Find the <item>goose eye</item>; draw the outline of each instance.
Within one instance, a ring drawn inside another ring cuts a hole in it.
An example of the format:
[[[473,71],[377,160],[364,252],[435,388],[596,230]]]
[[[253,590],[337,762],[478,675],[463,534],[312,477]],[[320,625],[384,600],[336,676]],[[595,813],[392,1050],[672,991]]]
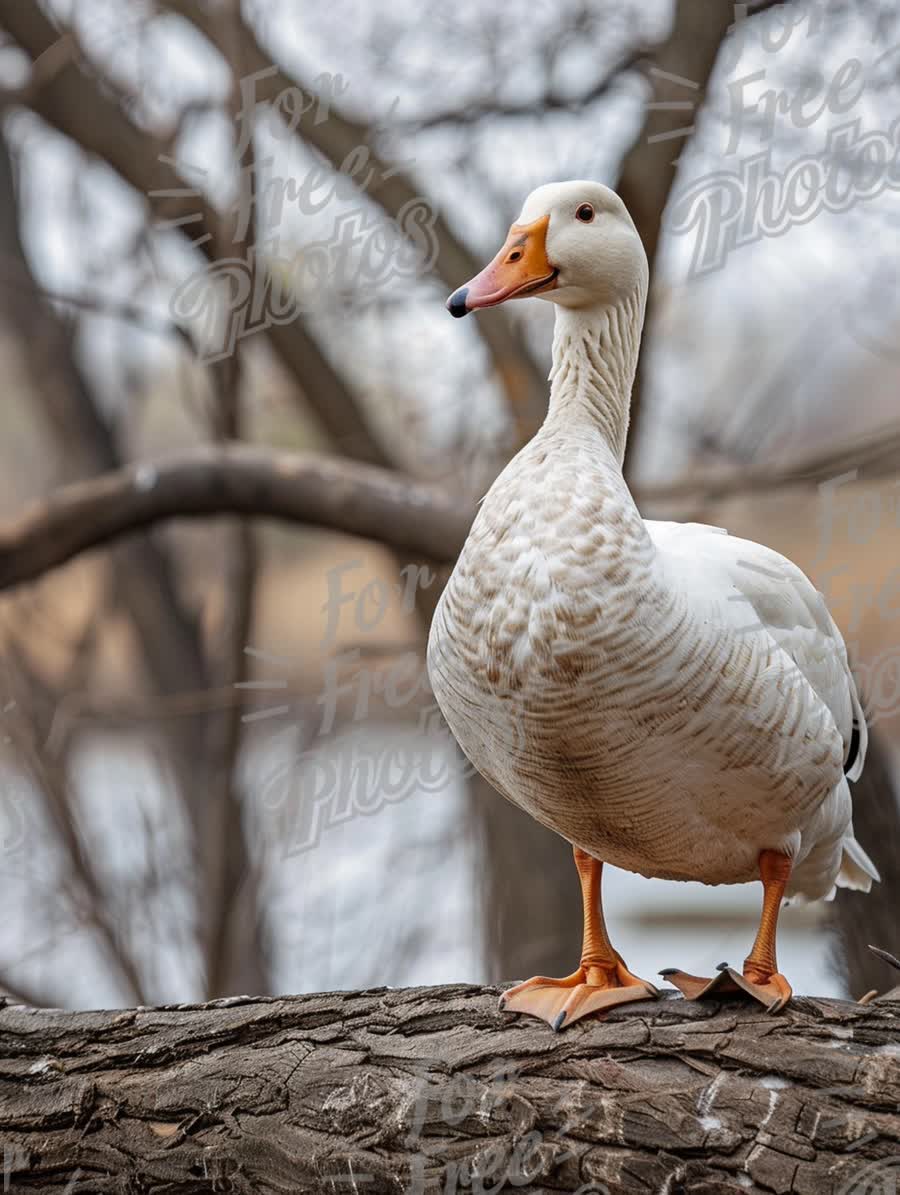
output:
[[[595,213],[592,205],[586,203],[579,206],[576,212],[576,217],[580,222],[588,223],[592,221]]]

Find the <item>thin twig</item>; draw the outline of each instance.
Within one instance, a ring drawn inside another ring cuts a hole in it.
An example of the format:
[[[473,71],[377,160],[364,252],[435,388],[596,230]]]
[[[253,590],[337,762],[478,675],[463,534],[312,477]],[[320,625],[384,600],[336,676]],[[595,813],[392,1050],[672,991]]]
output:
[[[200,354],[189,327],[169,318],[161,317],[135,303],[92,294],[76,294],[36,285],[31,288],[34,294],[51,301],[92,313],[132,323],[144,331],[163,336],[174,336],[180,339],[195,358]],[[0,277],[0,284],[21,291],[24,284],[20,277]]]

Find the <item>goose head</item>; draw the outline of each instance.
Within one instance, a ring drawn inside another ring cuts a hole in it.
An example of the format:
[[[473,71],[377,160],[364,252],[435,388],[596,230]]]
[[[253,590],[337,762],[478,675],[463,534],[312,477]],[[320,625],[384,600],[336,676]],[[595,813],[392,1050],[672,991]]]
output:
[[[501,250],[481,272],[454,292],[447,301],[448,311],[457,317],[516,298],[538,297],[571,309],[605,307],[646,291],[648,272],[646,255],[639,235],[622,200],[612,189],[594,181],[572,181],[541,186],[529,195]]]

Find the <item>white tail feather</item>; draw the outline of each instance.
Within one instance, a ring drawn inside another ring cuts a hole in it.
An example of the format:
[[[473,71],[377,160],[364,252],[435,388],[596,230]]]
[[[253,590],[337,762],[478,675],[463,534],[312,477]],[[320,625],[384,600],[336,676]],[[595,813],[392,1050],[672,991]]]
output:
[[[859,843],[852,837],[847,837],[842,841],[843,853],[841,865],[836,881],[838,887],[867,892],[871,889],[872,882],[880,881],[879,872]]]

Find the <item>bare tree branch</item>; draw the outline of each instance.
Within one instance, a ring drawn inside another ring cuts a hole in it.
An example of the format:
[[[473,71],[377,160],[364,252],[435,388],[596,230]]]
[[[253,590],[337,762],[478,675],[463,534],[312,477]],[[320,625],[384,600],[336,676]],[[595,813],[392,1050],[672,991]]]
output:
[[[40,56],[34,63],[29,77],[22,86],[14,90],[0,91],[0,109],[16,105],[29,106],[34,102],[42,89],[49,84],[62,69],[75,60],[78,49],[76,40],[72,35],[61,37]]]
[[[498,989],[459,984],[432,988],[354,991],[264,1000],[236,999],[200,1006],[71,1013],[0,1006],[0,1124],[13,1191],[164,1192],[203,1195],[226,1189],[236,1195],[301,1195],[481,1192],[683,1193],[774,1192],[833,1195],[894,1190],[900,1063],[896,1051],[898,1003],[797,999],[774,1018],[741,1001],[690,1003],[671,997],[584,1020],[558,1037],[541,1022],[497,1011]]]
[[[28,396],[44,414],[67,476],[102,473],[119,466],[122,457],[113,430],[98,408],[89,385],[76,360],[71,336],[34,281],[21,241],[11,159],[4,140],[0,139],[0,243],[8,284],[0,289],[0,325],[15,334],[7,352],[19,351],[28,384]],[[117,598],[130,617],[146,674],[155,688],[164,694],[207,683],[207,673],[196,622],[179,593],[173,560],[161,544],[142,536],[117,548],[109,575]],[[125,976],[126,990],[137,991],[138,969],[109,917],[108,894],[101,891],[93,870],[93,861],[81,850],[75,811],[67,807],[72,798],[65,760],[51,757],[31,766],[80,894],[80,901],[91,906],[86,920],[95,925],[107,943],[107,953]],[[170,728],[171,761],[182,801],[190,806],[195,739],[174,723]],[[43,684],[34,671],[27,676],[32,699]],[[75,670],[70,661],[63,685],[77,683]],[[46,695],[50,705],[58,698],[59,692]],[[26,670],[26,662],[20,659],[19,672]]]
[[[198,355],[198,348],[188,327],[170,318],[164,319],[137,304],[90,293],[71,293],[39,286],[35,280],[19,276],[11,269],[5,278],[0,272],[0,287],[10,288],[18,297],[23,289],[30,290],[41,299],[79,310],[127,322],[144,331],[164,337],[176,337],[193,356]]]
[[[708,0],[676,0],[671,34],[655,54],[655,64],[648,74],[653,90],[645,109],[645,119],[632,148],[622,164],[617,191],[628,208],[644,244],[653,280],[664,211],[675,179],[679,156],[693,133],[720,48],[734,20],[735,8],[729,3],[708,4]],[[651,284],[644,341],[632,394],[631,425],[626,462],[627,469],[640,436],[645,373],[646,347],[653,330],[654,310],[654,289]]]
[[[43,300],[23,250],[18,225],[18,209],[10,157],[5,141],[0,140],[0,250],[8,284],[0,288],[0,323],[16,332],[15,343],[21,349],[34,396],[46,415],[46,421],[60,447],[60,456],[69,474],[96,474],[115,469],[123,460],[111,428],[101,413],[72,352],[71,342],[52,307]],[[175,691],[186,683],[199,688],[207,681],[192,618],[179,595],[172,561],[158,545],[147,539],[127,546],[115,579],[125,604],[131,613],[149,675],[162,691]]]
[[[900,467],[900,427],[891,425],[854,441],[794,462],[778,465],[755,465],[738,470],[726,469],[659,484],[651,484],[635,487],[635,494],[644,504],[694,504],[699,501],[714,501],[735,496],[763,492],[789,486],[811,486],[854,471],[864,472],[867,480],[893,475]]]
[[[457,127],[469,126],[487,119],[533,117],[556,111],[579,112],[589,105],[608,95],[613,86],[630,70],[640,69],[645,74],[652,60],[652,52],[644,48],[636,48],[626,53],[591,87],[580,95],[574,96],[550,90],[528,101],[503,103],[490,99],[475,102],[462,107],[458,105],[444,109],[404,122],[404,126],[419,131],[450,125]]]
[[[48,499],[33,504],[21,517],[0,528],[0,590],[32,580],[84,551],[107,543],[120,536],[169,518],[242,514],[318,526],[373,540],[441,562],[453,562],[462,546],[475,511],[434,487],[410,481],[396,473],[335,458],[283,452],[241,444],[202,447],[157,461],[136,464],[93,480],[62,487]],[[851,468],[875,477],[894,469],[900,453],[900,432],[867,437],[857,444],[775,469],[751,469],[706,479],[702,477],[635,490],[639,502],[693,502],[699,497],[716,499],[786,486],[810,486]]]
[[[34,1007],[49,1007],[54,1005],[57,999],[44,991],[23,983],[19,980],[11,980],[4,974],[0,972],[0,998],[5,997],[14,1002],[28,1005]]]
[[[214,997],[243,992],[267,992],[271,990],[261,947],[258,871],[251,857],[238,778],[243,729],[241,704],[231,704],[207,721],[210,782],[203,803],[203,825],[197,842],[203,866],[200,881],[204,928],[207,996]],[[254,528],[243,518],[230,532],[224,567],[224,613],[220,637],[223,647],[216,678],[218,685],[239,685],[248,679],[246,647],[251,638],[257,585],[258,557]],[[235,441],[243,438],[245,418],[242,387],[245,376],[243,344],[237,343],[234,352],[217,364],[215,375],[219,381],[214,431],[217,441]],[[228,106],[236,142],[240,135],[241,101],[240,79],[247,73],[241,37],[240,0],[230,0],[224,14],[227,31],[227,58],[232,77]],[[253,274],[259,268],[253,253],[258,231],[252,219],[241,243],[220,226],[219,257],[227,259],[246,254]],[[255,137],[252,132],[234,166],[251,180],[254,195],[257,183]]]
[[[215,242],[224,218],[165,158],[152,135],[135,125],[98,86],[95,79],[70,63],[34,96],[33,110],[88,152],[100,156],[152,204],[157,214],[168,221],[190,220],[179,231],[212,261],[216,260]],[[386,453],[359,412],[356,401],[299,317],[266,330],[271,342],[337,447],[351,457],[376,463],[387,463]],[[0,23],[34,59],[41,55],[62,36],[32,0],[0,0]]]
[[[482,264],[423,194],[422,185],[402,169],[380,157],[376,144],[377,128],[352,120],[329,98],[326,120],[317,120],[317,103],[307,102],[297,122],[297,133],[339,170],[365,147],[372,180],[364,193],[396,220],[411,205],[427,204],[433,217],[431,229],[439,248],[435,269],[452,290],[481,270]],[[538,427],[546,410],[547,392],[543,372],[533,361],[527,343],[503,311],[484,312],[477,327],[487,346],[522,436],[528,438]],[[255,94],[260,102],[271,102],[288,91],[300,92],[305,102],[316,99],[313,92],[300,80],[280,67],[273,71],[273,56],[261,46],[252,28],[242,24],[242,50],[249,74],[256,75]],[[166,7],[186,18],[227,57],[226,26],[214,9],[195,4],[194,0],[165,0]]]
[[[720,47],[734,21],[735,11],[731,4],[710,5],[703,0],[677,0],[672,27],[668,37],[655,53],[655,61],[649,72],[652,94],[645,107],[645,119],[632,148],[623,163],[618,184],[619,192],[630,212],[644,244],[652,271],[661,230],[663,212],[675,178],[680,153],[693,133]]]
[[[85,846],[68,779],[58,762],[43,751],[36,739],[33,726],[20,716],[13,719],[7,716],[5,724],[10,731],[18,762],[22,763],[45,798],[47,811],[65,852],[70,871],[66,879],[71,886],[71,899],[86,924],[95,932],[117,977],[129,999],[144,1003],[147,999],[139,969],[128,945],[117,931],[114,914]],[[28,668],[24,660],[17,659],[17,671]],[[7,643],[6,652],[8,658],[12,649]]]
[[[34,578],[89,548],[104,544],[123,534],[168,518],[230,514],[261,516],[319,526],[377,540],[400,549],[452,560],[463,544],[473,513],[434,488],[408,481],[389,472],[336,459],[279,452],[238,444],[225,446],[206,446],[156,462],[133,465],[98,479],[64,486],[48,499],[33,504],[22,517],[0,531],[0,590]]]

